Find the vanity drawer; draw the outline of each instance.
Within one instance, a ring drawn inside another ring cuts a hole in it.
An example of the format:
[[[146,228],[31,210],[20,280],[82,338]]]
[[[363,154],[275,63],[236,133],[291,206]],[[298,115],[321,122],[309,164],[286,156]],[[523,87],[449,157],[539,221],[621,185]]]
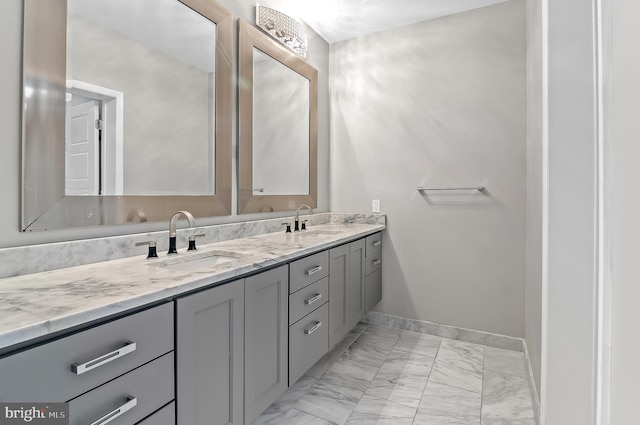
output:
[[[328,251],[324,251],[296,261],[295,261],[290,264],[289,294],[293,293],[316,281],[328,276],[328,268],[329,258]]]
[[[319,281],[305,287],[294,293],[289,296],[289,325],[291,325],[327,302],[329,298],[328,295],[329,277],[325,277]]]
[[[139,425],[175,425],[176,421],[175,402],[171,402],[147,418],[142,421],[137,424]]]
[[[289,327],[289,385],[292,385],[324,355],[329,349],[328,302],[323,305],[323,306],[303,318],[293,325]]]
[[[374,255],[377,251],[381,251],[382,245],[382,234],[383,233],[379,232],[372,235],[366,237],[365,250],[365,256]]]
[[[13,385],[0,385],[0,401],[28,402],[33,401],[63,402],[73,398],[156,358],[172,350],[174,346],[173,317],[173,302],[140,312],[0,359],[0,380]]]
[[[382,250],[370,254],[365,257],[365,275],[368,275],[374,271],[380,269],[382,265]]]
[[[106,422],[106,418],[110,416],[115,418],[108,422],[112,425],[131,425],[138,422],[174,399],[174,353],[172,352],[74,399],[69,402],[69,425],[82,425]]]

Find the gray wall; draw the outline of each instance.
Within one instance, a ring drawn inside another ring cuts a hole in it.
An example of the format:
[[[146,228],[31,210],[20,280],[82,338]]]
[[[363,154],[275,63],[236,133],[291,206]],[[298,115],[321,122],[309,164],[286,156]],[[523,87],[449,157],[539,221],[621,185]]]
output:
[[[542,94],[543,90],[542,73],[542,0],[527,0],[527,160],[526,209],[526,248],[525,271],[525,323],[524,334],[528,350],[538,396],[541,382],[541,337],[542,315],[542,208],[543,184],[542,143],[543,139],[542,118]]]
[[[515,0],[497,5],[331,45],[331,210],[357,211],[370,210],[372,199],[379,199],[388,218],[383,269],[384,298],[377,310],[384,313],[520,337],[524,337],[525,205],[526,58],[525,5],[524,0]],[[485,185],[486,193],[457,193],[421,195],[415,188],[424,185],[447,186]]]
[[[74,15],[68,22],[72,42],[67,53],[67,77],[119,91],[124,93],[124,137],[123,186],[125,195],[167,195],[184,194],[202,195],[214,193],[209,179],[210,155],[209,123],[210,119],[210,76],[208,72],[185,63],[160,51],[88,19]],[[97,60],[96,51],[106,60]],[[167,170],[173,170],[177,175]]]
[[[19,232],[20,216],[20,112],[21,94],[22,0],[5,0],[2,5],[3,9],[0,15],[0,57],[4,58],[0,71],[0,143],[3,150],[0,160],[0,196],[6,206],[0,210],[0,248],[68,240],[72,240],[161,230],[167,228],[167,223],[154,223],[120,226],[71,229],[29,233]],[[309,54],[307,61],[319,71],[319,126],[318,143],[319,147],[318,162],[318,207],[315,211],[328,211],[329,205],[329,130],[328,59],[330,46],[316,34],[309,29]],[[276,213],[255,215],[236,215],[236,193],[234,189],[233,216],[197,219],[198,225],[203,225],[283,216],[291,214]],[[220,0],[222,4],[232,10],[235,18],[241,17],[252,24],[255,19],[254,0]],[[234,90],[233,120],[236,121],[236,103]],[[235,124],[233,138],[234,152],[237,145]],[[234,160],[234,188],[236,187],[236,165]],[[273,2],[266,1],[261,3],[268,6]],[[234,46],[234,61],[236,51]],[[234,40],[236,32],[234,27]]]
[[[264,188],[264,195],[297,194],[309,194],[309,160],[296,160],[296,158],[309,158],[309,115],[310,104],[309,99],[310,87],[309,80],[281,63],[254,48],[253,105],[253,126],[254,130],[253,145],[253,188]]]
[[[640,15],[640,3],[623,0],[611,0],[612,21],[611,116],[610,144],[612,151],[613,186],[612,211],[613,230],[612,315],[611,353],[611,425],[634,425],[639,423],[638,401],[640,397],[640,368],[637,363],[640,356],[640,344],[637,337],[640,326],[640,311],[637,306],[640,299],[640,264],[638,260],[638,242],[640,238],[640,198],[636,195],[640,174],[638,163],[640,156],[640,128],[638,124],[638,100],[640,96],[640,55],[636,44],[640,34],[638,19]]]

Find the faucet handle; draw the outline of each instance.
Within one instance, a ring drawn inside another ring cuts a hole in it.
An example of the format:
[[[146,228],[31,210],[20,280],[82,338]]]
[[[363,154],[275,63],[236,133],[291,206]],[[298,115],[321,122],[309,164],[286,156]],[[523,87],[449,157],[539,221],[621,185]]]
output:
[[[191,235],[188,237],[188,251],[192,251],[197,250],[196,245],[196,238],[205,236],[204,232],[203,234],[199,234]]]
[[[307,220],[302,220],[301,223],[301,229],[299,230],[303,231],[306,230],[306,223],[309,221]]]
[[[286,230],[285,233],[291,233],[291,223],[289,222],[284,222],[280,225],[285,226],[286,226]]]
[[[139,246],[148,245],[148,254],[147,258],[156,258],[158,257],[157,252],[157,242],[154,240],[149,240],[151,241],[147,241],[135,243],[135,246]]]

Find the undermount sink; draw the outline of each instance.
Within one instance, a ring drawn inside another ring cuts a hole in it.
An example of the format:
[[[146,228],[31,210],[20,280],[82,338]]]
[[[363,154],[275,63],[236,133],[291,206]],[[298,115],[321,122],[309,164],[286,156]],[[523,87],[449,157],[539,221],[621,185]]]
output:
[[[245,256],[246,254],[230,251],[216,250],[207,252],[195,253],[178,254],[169,258],[158,261],[152,263],[152,265],[165,268],[174,271],[183,271],[188,272],[204,268],[208,268],[234,261]]]
[[[309,230],[303,231],[299,234],[302,236],[329,236],[336,235],[341,233],[343,232],[339,230],[317,229],[315,230]]]

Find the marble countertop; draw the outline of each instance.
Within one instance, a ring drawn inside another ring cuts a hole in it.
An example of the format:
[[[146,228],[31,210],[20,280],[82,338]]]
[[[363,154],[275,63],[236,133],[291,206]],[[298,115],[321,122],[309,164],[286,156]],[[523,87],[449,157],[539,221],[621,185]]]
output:
[[[307,232],[286,234],[282,231],[203,245],[195,253],[186,253],[185,247],[180,247],[178,256],[168,258],[165,253],[159,253],[159,259],[146,259],[140,256],[13,277],[0,280],[0,350],[38,338],[164,300],[168,300],[187,292],[218,283],[222,283],[344,243],[381,231],[386,226],[373,224],[324,224],[311,227]],[[190,256],[201,257],[213,252],[232,255],[236,257],[225,263],[183,271],[167,268],[165,263],[179,261]]]

